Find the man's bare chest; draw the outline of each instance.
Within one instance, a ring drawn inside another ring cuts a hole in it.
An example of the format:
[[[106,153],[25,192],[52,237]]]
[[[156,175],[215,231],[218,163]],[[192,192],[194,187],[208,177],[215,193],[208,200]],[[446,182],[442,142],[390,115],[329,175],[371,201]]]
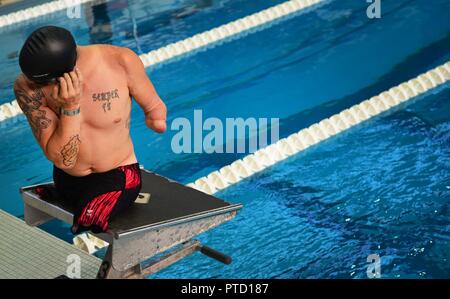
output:
[[[131,107],[131,101],[128,88],[126,81],[120,78],[98,78],[89,78],[83,82],[83,89],[82,96],[80,100],[80,108],[82,111],[83,123],[100,128],[127,121]],[[55,113],[59,114],[60,107],[57,107],[53,101],[49,100],[48,105]]]

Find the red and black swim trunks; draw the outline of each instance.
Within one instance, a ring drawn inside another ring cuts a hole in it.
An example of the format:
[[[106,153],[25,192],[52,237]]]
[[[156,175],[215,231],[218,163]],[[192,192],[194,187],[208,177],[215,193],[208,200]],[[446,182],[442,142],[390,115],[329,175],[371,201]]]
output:
[[[110,220],[122,211],[128,208],[136,199],[139,194],[141,187],[141,176],[139,164],[135,163],[117,168],[103,173],[95,173],[82,177],[71,176],[55,166],[53,172],[53,177],[56,189],[63,200],[69,201],[74,210],[74,222],[72,228],[74,234],[89,230],[95,233],[103,232],[107,231]]]

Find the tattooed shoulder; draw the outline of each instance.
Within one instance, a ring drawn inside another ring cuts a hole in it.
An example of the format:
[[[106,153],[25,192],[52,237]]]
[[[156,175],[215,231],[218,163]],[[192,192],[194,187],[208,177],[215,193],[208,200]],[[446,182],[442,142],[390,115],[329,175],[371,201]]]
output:
[[[22,88],[20,88],[19,84],[15,84],[14,88],[14,92],[19,106],[28,119],[33,132],[36,137],[40,140],[42,133],[41,131],[49,127],[51,123],[51,121],[46,114],[46,111],[42,107],[45,96],[41,88],[36,89],[28,92]]]

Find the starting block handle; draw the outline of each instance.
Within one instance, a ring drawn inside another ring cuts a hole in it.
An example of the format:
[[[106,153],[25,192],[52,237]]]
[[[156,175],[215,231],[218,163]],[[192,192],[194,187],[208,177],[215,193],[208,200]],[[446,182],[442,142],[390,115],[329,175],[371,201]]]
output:
[[[200,252],[205,255],[218,261],[228,265],[228,263],[229,265],[232,261],[231,257],[224,254],[216,250],[204,245],[202,245],[200,249]]]

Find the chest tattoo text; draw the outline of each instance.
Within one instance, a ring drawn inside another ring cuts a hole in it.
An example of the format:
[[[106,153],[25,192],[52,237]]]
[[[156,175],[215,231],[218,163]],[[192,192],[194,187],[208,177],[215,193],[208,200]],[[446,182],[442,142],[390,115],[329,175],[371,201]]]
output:
[[[92,98],[94,102],[98,102],[97,101],[102,103],[102,107],[105,113],[106,112],[111,110],[111,100],[120,98],[118,93],[118,89],[116,89],[106,92],[96,93],[92,94]]]

